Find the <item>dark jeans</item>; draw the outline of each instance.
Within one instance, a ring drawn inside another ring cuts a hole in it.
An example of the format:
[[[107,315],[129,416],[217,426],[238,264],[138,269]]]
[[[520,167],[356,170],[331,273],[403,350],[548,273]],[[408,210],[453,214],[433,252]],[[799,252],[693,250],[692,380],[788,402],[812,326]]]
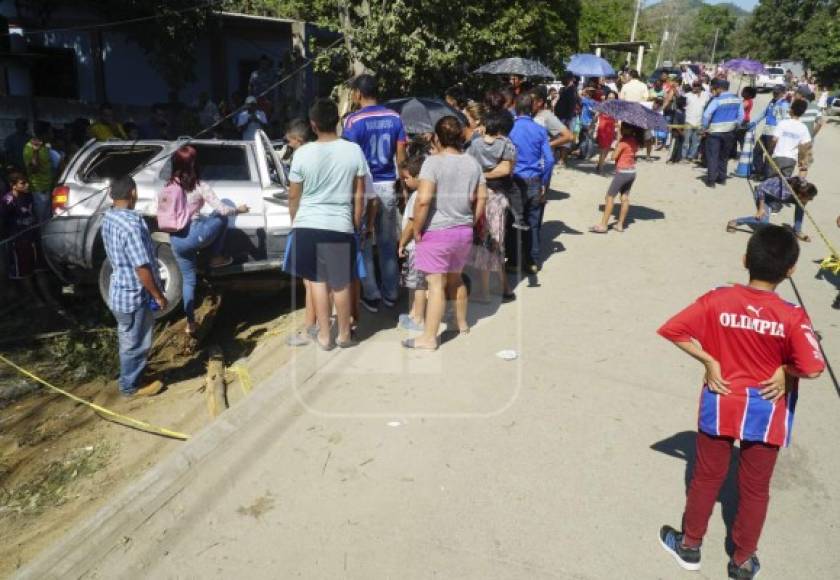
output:
[[[671,162],[677,162],[681,161],[683,157],[683,153],[685,138],[682,133],[678,134],[672,134],[672,143],[671,154],[669,160]]]
[[[544,205],[539,198],[542,191],[542,177],[526,178],[514,177],[514,184],[524,202],[523,207],[524,218],[530,230],[520,232],[521,236],[516,237],[520,239],[524,238],[524,257],[527,263],[540,266],[541,262],[540,238]]]
[[[764,151],[760,145],[756,143],[753,154],[753,173],[761,176],[768,177],[767,171],[769,165],[765,156],[764,155]],[[761,142],[767,150],[767,153],[772,156],[773,152],[772,135],[761,135],[759,138]]]
[[[712,184],[716,183],[725,184],[727,176],[727,167],[730,153],[735,142],[735,136],[734,131],[723,133],[709,133],[706,137],[705,148],[707,167],[707,183]]]

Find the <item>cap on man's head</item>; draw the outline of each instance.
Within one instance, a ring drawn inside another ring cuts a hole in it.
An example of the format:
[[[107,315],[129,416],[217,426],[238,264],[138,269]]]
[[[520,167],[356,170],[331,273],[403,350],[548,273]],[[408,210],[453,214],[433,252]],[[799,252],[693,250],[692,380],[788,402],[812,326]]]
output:
[[[361,74],[354,78],[350,83],[350,88],[359,92],[363,98],[374,98],[378,97],[379,91],[377,79],[372,74]]]
[[[784,93],[786,88],[782,85],[775,85],[772,90],[772,94],[775,95],[780,95]]]
[[[252,96],[248,96],[245,100],[245,105],[257,104],[257,99],[255,96],[251,95]]]
[[[723,90],[728,90],[730,85],[728,80],[722,79],[714,79],[711,84],[711,88],[715,89],[715,88]]]
[[[807,100],[814,100],[814,94],[808,86],[803,84],[798,86],[796,90],[796,94]]]

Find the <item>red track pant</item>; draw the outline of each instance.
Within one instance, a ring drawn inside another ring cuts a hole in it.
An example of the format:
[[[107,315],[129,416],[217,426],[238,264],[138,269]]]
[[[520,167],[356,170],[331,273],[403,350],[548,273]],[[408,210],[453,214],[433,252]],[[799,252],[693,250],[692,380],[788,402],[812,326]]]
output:
[[[766,515],[769,501],[769,486],[780,447],[757,442],[742,441],[740,445],[740,457],[738,469],[738,486],[739,496],[737,512],[732,533],[732,538],[736,548],[734,556],[735,562],[740,565],[755,553]],[[683,521],[683,530],[685,534],[685,543],[690,546],[699,545],[707,531],[708,523],[720,490],[728,472],[734,439],[726,437],[715,437],[698,431],[696,449],[696,462],[688,492]]]

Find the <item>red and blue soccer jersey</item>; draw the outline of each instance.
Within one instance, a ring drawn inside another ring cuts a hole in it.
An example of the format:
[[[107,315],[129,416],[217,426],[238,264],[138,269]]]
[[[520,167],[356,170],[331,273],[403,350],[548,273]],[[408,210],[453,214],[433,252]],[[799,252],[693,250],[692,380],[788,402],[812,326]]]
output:
[[[374,182],[396,181],[396,175],[395,155],[398,143],[406,143],[407,138],[399,113],[380,105],[365,107],[353,113],[346,118],[342,137],[359,145],[362,149],[369,165]]]
[[[760,383],[771,377],[781,365],[788,365],[804,375],[822,371],[825,364],[808,316],[799,306],[786,302],[773,292],[737,285],[713,290],[666,322],[657,332],[671,342],[685,342],[696,339],[705,351],[720,363],[723,378],[730,382],[730,395],[717,395],[704,385],[700,399],[699,429],[707,434],[783,446],[789,445],[799,385],[774,403],[763,399],[759,393],[762,389]]]

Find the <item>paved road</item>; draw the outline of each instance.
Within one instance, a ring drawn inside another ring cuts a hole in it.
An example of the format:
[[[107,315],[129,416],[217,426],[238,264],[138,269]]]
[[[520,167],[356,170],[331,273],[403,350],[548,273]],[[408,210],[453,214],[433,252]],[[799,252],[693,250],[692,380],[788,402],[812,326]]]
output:
[[[552,252],[537,282],[518,287],[519,302],[473,309],[474,332],[449,342],[436,354],[403,353],[389,321],[358,349],[326,354],[305,349],[258,390],[246,427],[236,429],[210,457],[188,469],[163,499],[143,507],[122,530],[72,556],[86,578],[520,578],[688,578],[658,546],[655,535],[661,523],[679,524],[688,459],[692,456],[700,367],[655,335],[655,329],[672,313],[716,284],[746,280],[740,262],[748,235],[724,233],[725,220],[754,210],[745,181],[732,179],[726,189],[705,190],[692,167],[667,167],[663,161],[640,164],[640,177],[633,192],[633,221],[625,234],[581,235],[596,219],[608,179],[577,170],[558,173],[546,217],[546,240]],[[792,447],[782,453],[773,485],[773,498],[760,553],[766,579],[832,578],[840,565],[836,538],[840,521],[840,459],[834,443],[840,439],[840,399],[827,376],[803,387]],[[805,246],[796,281],[828,350],[840,366],[840,313],[828,309],[837,288],[816,276],[815,261],[826,251],[816,242]],[[834,124],[819,139],[812,178],[822,189],[812,208],[834,240],[840,239],[832,221],[839,212],[835,159],[840,158],[840,125]],[[725,578],[724,516],[731,516],[733,489],[730,482],[712,519],[699,578]],[[521,356],[511,363],[495,356],[501,349],[515,349]],[[781,286],[781,294],[793,300],[790,284]]]

